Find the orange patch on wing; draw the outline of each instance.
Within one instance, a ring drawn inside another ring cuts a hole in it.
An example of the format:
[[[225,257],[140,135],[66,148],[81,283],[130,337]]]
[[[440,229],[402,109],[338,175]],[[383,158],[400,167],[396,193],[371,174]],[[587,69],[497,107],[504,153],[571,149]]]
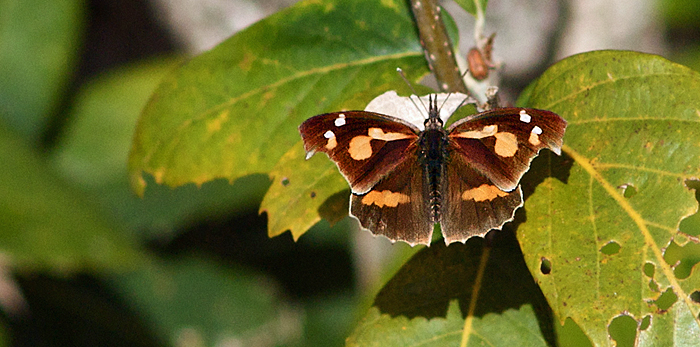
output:
[[[389,132],[385,133],[381,128],[368,128],[368,135],[374,139],[386,141],[391,141],[410,138],[414,136],[409,134]]]
[[[323,136],[327,139],[327,145],[326,143],[325,147],[327,150],[331,150],[335,148],[337,146],[337,142],[335,134],[330,130],[329,130],[325,132]]]
[[[518,149],[518,145],[517,138],[514,134],[506,132],[501,132],[494,135],[496,139],[494,150],[496,154],[502,157],[513,157]]]
[[[335,148],[337,145],[337,141],[335,137],[330,137],[332,138],[329,138],[325,147],[327,150],[331,150]]]
[[[369,136],[356,136],[350,140],[348,151],[351,157],[355,160],[363,160],[369,158],[372,154],[372,150],[370,142],[373,139]]]
[[[468,190],[464,191],[461,196],[463,200],[473,200],[477,202],[490,201],[498,197],[503,197],[509,194],[509,193],[501,190],[493,185],[487,184],[483,184],[478,187]]]
[[[479,139],[487,137],[496,135],[498,130],[498,125],[491,125],[483,127],[481,130],[475,130],[457,133],[453,136],[465,138]]]
[[[352,138],[349,144],[348,152],[353,160],[363,160],[373,156],[373,151],[370,142],[372,140],[391,141],[411,138],[416,135],[409,134],[390,132],[385,133],[381,128],[368,128],[368,136],[362,135]]]
[[[529,140],[528,140],[530,144],[534,145],[532,146],[537,146],[541,144],[538,133],[532,132],[530,134]]]
[[[370,205],[374,204],[381,208],[385,206],[390,207],[395,207],[402,203],[406,203],[410,202],[410,197],[405,194],[392,192],[388,190],[382,191],[371,191],[362,198],[361,202],[366,205]]]

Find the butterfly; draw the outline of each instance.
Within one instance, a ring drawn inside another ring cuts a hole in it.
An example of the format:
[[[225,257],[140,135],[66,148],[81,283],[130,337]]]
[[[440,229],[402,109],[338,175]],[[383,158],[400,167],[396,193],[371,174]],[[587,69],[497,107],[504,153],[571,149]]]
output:
[[[428,117],[423,129],[398,117],[367,111],[347,111],[322,114],[307,119],[298,127],[309,159],[315,152],[323,152],[334,162],[351,187],[350,214],[359,221],[362,227],[377,235],[383,235],[392,241],[404,241],[413,246],[417,244],[429,245],[435,224],[440,224],[445,243],[464,242],[474,236],[482,236],[492,229],[499,229],[514,217],[515,210],[523,205],[522,193],[519,182],[540,150],[546,147],[559,156],[567,123],[563,118],[550,111],[527,108],[497,108],[460,120],[445,128],[440,117],[436,98],[429,97]]]

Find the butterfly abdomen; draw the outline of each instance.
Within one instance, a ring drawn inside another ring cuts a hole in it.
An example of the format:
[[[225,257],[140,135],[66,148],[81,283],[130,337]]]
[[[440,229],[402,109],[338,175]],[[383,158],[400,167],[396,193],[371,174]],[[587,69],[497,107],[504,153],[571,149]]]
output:
[[[424,174],[427,179],[429,192],[429,206],[431,219],[433,223],[439,223],[441,216],[442,195],[440,185],[441,179],[444,174],[444,166],[447,153],[447,135],[443,127],[438,128],[431,128],[427,129],[423,132],[419,141],[420,152],[419,157],[424,169]]]

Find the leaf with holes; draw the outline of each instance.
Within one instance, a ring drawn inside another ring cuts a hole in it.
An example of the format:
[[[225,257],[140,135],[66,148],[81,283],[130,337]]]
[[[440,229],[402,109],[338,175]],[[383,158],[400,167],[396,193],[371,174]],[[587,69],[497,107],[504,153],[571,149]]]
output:
[[[533,192],[524,205],[528,220],[518,228],[518,237],[529,268],[539,283],[555,314],[562,318],[571,317],[597,346],[614,345],[610,325],[630,317],[637,322],[636,338],[640,346],[686,346],[697,343],[700,332],[700,304],[697,299],[700,288],[700,271],[695,266],[681,274],[673,271],[680,262],[668,252],[679,247],[698,247],[698,237],[678,231],[682,219],[698,211],[698,204],[686,181],[700,176],[700,74],[656,56],[623,51],[598,51],[570,57],[551,67],[530,89],[525,102],[527,106],[552,110],[565,118],[569,123],[564,141],[563,157],[549,156],[550,168],[534,175],[551,176],[538,185],[525,186],[523,190]]]
[[[347,346],[465,346],[469,345],[504,346],[546,346],[555,344],[551,313],[544,297],[527,270],[513,233],[504,231],[496,234],[489,247],[484,247],[484,238],[472,238],[465,244],[455,243],[447,247],[443,242],[438,242],[416,254],[384,287],[375,299],[374,305],[358,325],[347,341]]]
[[[402,1],[337,1],[328,0],[302,2],[263,20],[227,40],[212,50],[193,59],[164,80],[146,107],[139,121],[129,161],[130,179],[133,187],[142,194],[145,188],[144,172],[153,175],[157,183],[175,186],[193,182],[199,185],[217,178],[225,178],[231,181],[251,173],[267,173],[292,146],[300,141],[297,127],[305,119],[316,114],[346,108],[361,108],[376,95],[404,84],[394,70],[398,66],[402,67],[413,81],[425,74],[427,69],[407,4]]]

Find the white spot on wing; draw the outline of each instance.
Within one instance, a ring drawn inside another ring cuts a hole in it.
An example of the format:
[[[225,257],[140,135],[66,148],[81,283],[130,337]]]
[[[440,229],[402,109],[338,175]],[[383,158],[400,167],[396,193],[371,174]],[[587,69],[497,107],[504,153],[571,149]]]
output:
[[[532,145],[537,146],[541,144],[541,142],[538,135],[542,134],[543,130],[540,127],[536,126],[531,130],[530,136],[528,140]]]
[[[345,116],[342,112],[337,119],[335,119],[334,123],[336,127],[340,127],[346,124]]]
[[[519,114],[520,116],[520,121],[521,121],[525,123],[530,123],[531,119],[531,117],[525,110],[521,110]]]
[[[331,150],[335,148],[337,146],[337,142],[335,134],[330,130],[329,130],[324,133],[324,137],[329,140],[328,141],[325,147],[326,147],[327,150]]]

